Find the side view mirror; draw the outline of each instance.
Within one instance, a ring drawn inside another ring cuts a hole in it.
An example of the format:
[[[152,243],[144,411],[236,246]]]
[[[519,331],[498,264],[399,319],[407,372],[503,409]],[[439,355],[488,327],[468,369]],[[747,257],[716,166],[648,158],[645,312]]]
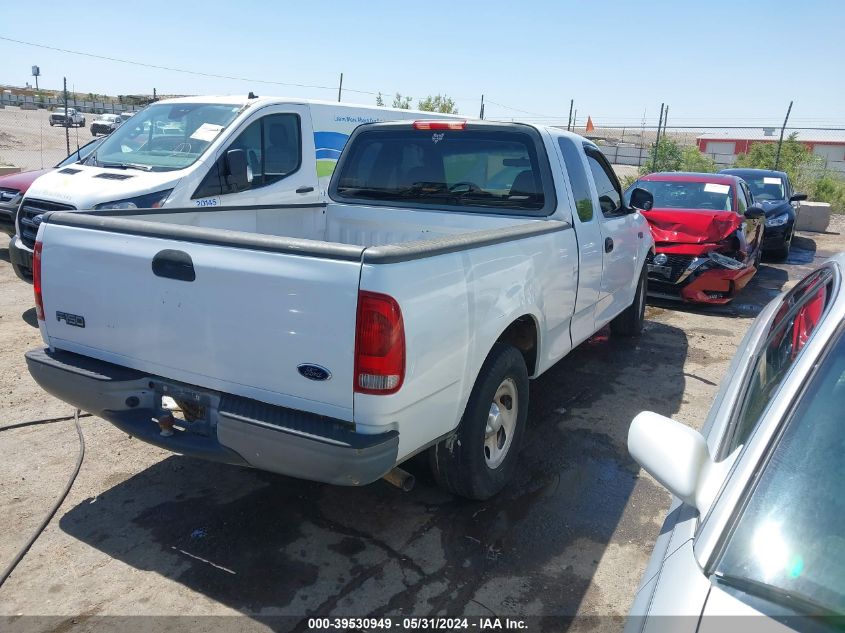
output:
[[[756,205],[752,205],[747,208],[743,216],[748,219],[765,219],[765,212],[762,207]]]
[[[225,156],[226,176],[226,182],[231,191],[241,191],[249,187],[246,151],[242,149],[232,149],[227,151]]]
[[[789,199],[790,202],[795,202],[804,201],[808,199],[808,195],[804,193],[794,193]]]
[[[632,190],[629,204],[631,208],[643,211],[648,211],[652,209],[654,201],[652,193],[640,187],[637,187]]]
[[[700,433],[681,423],[652,412],[642,412],[634,418],[629,429],[628,438],[628,450],[641,467],[672,493],[686,503],[696,508],[702,516],[709,510],[729,471],[738,452],[719,463],[712,459],[705,439]]]

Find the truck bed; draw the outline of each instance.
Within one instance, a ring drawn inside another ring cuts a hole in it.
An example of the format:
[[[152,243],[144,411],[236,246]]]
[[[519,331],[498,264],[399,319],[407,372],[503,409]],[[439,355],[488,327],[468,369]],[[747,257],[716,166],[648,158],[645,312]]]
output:
[[[193,385],[352,422],[355,326],[362,266],[413,260],[561,229],[566,223],[476,214],[328,204],[313,206],[194,210],[125,210],[94,213],[55,213],[45,218],[39,236],[43,241],[42,266],[44,306],[48,319],[43,331],[49,346]],[[329,368],[332,379],[320,382],[304,379],[297,367],[303,363]]]

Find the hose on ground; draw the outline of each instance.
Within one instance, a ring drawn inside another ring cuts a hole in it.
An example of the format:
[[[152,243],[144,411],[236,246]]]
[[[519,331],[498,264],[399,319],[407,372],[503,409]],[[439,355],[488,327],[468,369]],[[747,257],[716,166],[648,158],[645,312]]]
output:
[[[50,522],[68,495],[80,471],[85,453],[85,441],[79,421],[81,411],[77,409],[73,416],[25,422],[0,428],[1,431],[39,424],[44,424],[61,421],[74,420],[79,442],[79,450],[75,466],[64,489],[37,528],[24,545],[17,553],[13,559],[0,576],[0,588],[2,586],[39,537]],[[82,418],[87,417],[91,414],[83,414]]]

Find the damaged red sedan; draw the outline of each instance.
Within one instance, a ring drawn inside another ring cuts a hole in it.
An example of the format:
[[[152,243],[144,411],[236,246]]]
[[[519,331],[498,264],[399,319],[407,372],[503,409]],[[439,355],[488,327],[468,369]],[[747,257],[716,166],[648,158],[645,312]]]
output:
[[[719,174],[673,172],[659,172],[642,177],[628,188],[628,196],[637,186],[652,193],[654,200],[653,209],[641,212],[648,219],[655,243],[655,254],[648,259],[648,291],[651,296],[699,303],[724,304],[732,300],[756,273],[760,261],[765,215],[763,209],[755,205],[747,184],[739,177]]]

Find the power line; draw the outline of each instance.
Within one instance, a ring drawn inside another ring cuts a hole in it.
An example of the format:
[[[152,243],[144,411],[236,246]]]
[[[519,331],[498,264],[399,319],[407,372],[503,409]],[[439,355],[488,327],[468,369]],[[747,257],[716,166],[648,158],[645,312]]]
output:
[[[223,79],[263,84],[315,89],[336,90],[338,86],[328,86],[294,83],[239,77],[164,66],[123,59],[57,47],[0,36],[0,40],[71,54],[109,61],[162,70],[212,78]],[[351,89],[347,87],[344,91],[377,96],[378,92]]]

